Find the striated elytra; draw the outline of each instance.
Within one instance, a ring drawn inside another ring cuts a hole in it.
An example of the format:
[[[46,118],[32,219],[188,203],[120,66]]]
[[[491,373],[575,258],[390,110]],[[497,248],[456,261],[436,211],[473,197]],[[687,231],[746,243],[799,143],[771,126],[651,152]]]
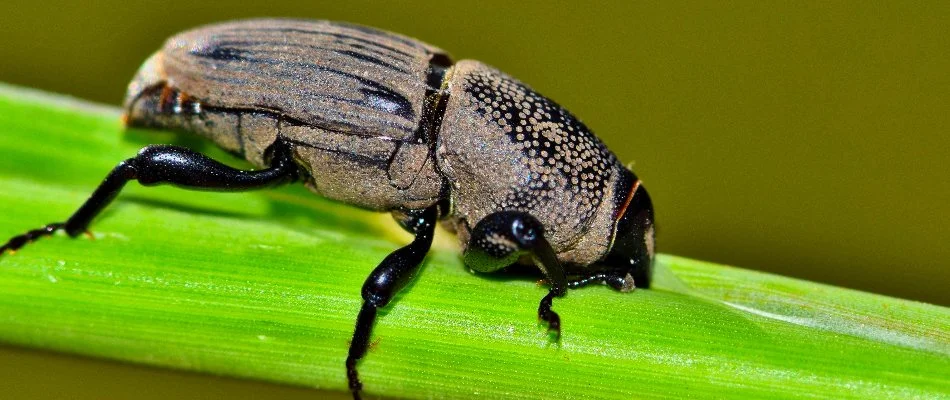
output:
[[[184,147],[152,145],[116,166],[84,204],[65,222],[52,223],[13,238],[0,247],[0,252],[17,249],[38,238],[62,230],[74,237],[86,231],[89,225],[131,179],[143,185],[169,184],[192,190],[246,191],[299,181],[318,194],[359,207],[392,213],[398,222],[416,237],[411,243],[387,256],[371,273],[361,289],[363,300],[346,363],[349,386],[356,399],[363,389],[355,367],[366,352],[377,313],[413,278],[431,245],[436,223],[441,222],[460,237],[465,264],[477,272],[492,272],[514,264],[533,264],[541,270],[551,288],[539,305],[538,316],[560,338],[560,318],[551,308],[553,298],[590,283],[604,283],[620,291],[649,286],[654,252],[654,216],[650,198],[640,181],[570,112],[506,74],[475,60],[452,62],[445,52],[423,42],[372,28],[338,22],[266,19],[231,22],[197,28],[174,36],[143,64],[129,86],[124,106],[127,126],[163,128],[200,134],[261,168],[253,171],[236,170]]]

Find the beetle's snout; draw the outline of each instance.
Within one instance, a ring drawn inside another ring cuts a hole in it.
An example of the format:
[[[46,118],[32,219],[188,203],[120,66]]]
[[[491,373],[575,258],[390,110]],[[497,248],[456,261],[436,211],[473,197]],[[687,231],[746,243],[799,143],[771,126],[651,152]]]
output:
[[[162,54],[158,52],[148,58],[139,69],[129,85],[123,104],[124,113],[122,118],[126,125],[135,125],[137,121],[141,121],[159,107],[161,94],[166,82],[165,74],[161,65]]]

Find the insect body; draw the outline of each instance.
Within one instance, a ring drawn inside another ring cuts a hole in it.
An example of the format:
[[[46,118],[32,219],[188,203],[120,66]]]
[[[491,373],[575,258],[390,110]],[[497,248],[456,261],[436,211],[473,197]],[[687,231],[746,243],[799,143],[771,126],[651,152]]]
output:
[[[652,202],[638,179],[571,113],[511,77],[478,61],[464,60],[453,63],[442,50],[412,39],[366,27],[325,21],[277,20],[250,20],[207,26],[174,36],[142,66],[129,87],[124,106],[128,126],[163,128],[198,133],[261,168],[253,171],[236,170],[193,151],[169,145],[151,145],[117,166],[71,218],[12,238],[0,250],[14,250],[35,239],[62,229],[72,237],[86,231],[90,223],[131,179],[145,185],[168,184],[196,190],[242,191],[301,181],[318,194],[367,209],[390,212],[415,238],[410,244],[393,252],[374,269],[362,288],[363,305],[358,316],[346,366],[350,389],[358,398],[362,387],[355,364],[365,355],[376,314],[412,279],[432,243],[434,226],[440,220],[460,237],[466,265],[479,272],[491,272],[519,262],[537,265],[551,287],[539,304],[538,315],[559,336],[561,319],[551,309],[553,297],[563,296],[567,289],[602,282],[622,291],[649,286],[654,247]]]

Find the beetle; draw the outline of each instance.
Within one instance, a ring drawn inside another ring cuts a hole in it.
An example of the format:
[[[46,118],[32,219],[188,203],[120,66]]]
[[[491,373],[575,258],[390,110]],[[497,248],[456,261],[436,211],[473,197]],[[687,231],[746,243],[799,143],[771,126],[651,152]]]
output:
[[[391,212],[399,224],[415,236],[411,243],[390,253],[370,274],[361,289],[362,301],[345,365],[349,387],[355,399],[360,397],[362,387],[356,364],[365,355],[377,314],[414,276],[431,246],[436,224],[440,222],[459,237],[466,266],[483,274],[517,264],[536,265],[551,288],[539,303],[538,316],[559,341],[561,324],[551,300],[590,283],[604,283],[620,291],[649,287],[654,255],[654,215],[652,202],[640,180],[573,114],[507,74],[475,60],[454,61],[441,49],[407,37],[359,25],[327,21],[255,19],[204,26],[173,36],[141,66],[127,89],[123,118],[128,127],[158,128],[196,133],[254,164],[258,170],[237,170],[189,149],[170,145],[150,145],[115,167],[81,207],[67,219],[13,237],[0,248],[0,255],[63,229],[70,238],[86,232],[91,222],[132,179],[145,186],[167,184],[187,189],[238,192],[301,181],[319,195],[370,210]]]

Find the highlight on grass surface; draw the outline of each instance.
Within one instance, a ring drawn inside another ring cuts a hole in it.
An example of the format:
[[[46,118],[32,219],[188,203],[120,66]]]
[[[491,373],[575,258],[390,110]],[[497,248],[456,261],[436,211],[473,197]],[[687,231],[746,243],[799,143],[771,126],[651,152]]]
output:
[[[532,277],[472,274],[460,263],[453,236],[437,231],[437,242],[417,280],[383,313],[374,332],[374,346],[360,367],[367,394],[404,398],[662,398],[701,397],[950,398],[950,309],[660,254],[655,288],[623,294],[601,286],[575,290],[553,304],[564,322],[561,343],[553,343],[536,318],[537,302],[547,290]],[[16,254],[0,256],[0,342],[193,371],[346,391],[343,363],[360,302],[359,287],[380,259],[409,240],[389,217],[321,199],[299,186],[240,194],[190,192],[167,187],[144,188],[133,182],[92,226],[93,237],[71,240],[60,234],[36,242]],[[122,132],[117,109],[0,85],[0,239],[65,218],[77,208],[112,167],[148,143],[187,143],[233,165],[242,163],[202,142],[160,132]]]

